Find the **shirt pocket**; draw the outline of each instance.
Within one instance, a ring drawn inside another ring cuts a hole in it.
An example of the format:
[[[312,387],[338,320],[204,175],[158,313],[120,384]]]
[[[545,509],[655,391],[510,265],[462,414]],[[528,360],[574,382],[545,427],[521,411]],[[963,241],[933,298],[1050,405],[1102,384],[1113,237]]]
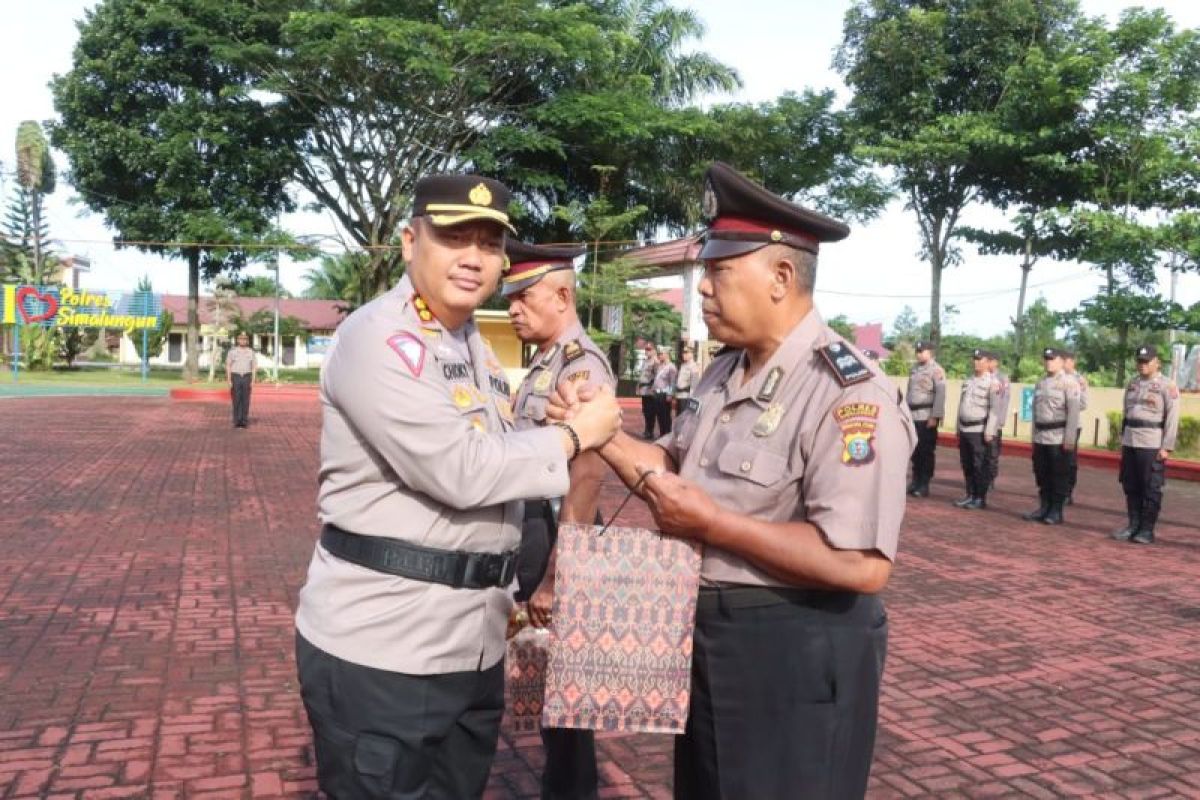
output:
[[[718,457],[717,464],[719,471],[728,476],[738,478],[763,487],[773,486],[781,481],[787,472],[788,459],[784,456],[747,442],[733,442],[726,446]]]
[[[546,412],[549,398],[547,396],[530,393],[524,400],[519,413],[522,417],[530,419],[536,422],[541,423],[545,421],[547,416]]]

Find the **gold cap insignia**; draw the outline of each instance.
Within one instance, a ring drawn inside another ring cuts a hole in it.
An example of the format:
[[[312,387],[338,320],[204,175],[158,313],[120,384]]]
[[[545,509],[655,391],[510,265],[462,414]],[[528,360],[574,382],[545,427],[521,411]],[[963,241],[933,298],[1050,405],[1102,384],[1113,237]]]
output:
[[[773,242],[777,242],[782,241],[783,237],[782,233],[778,230],[773,230],[770,235],[770,237]]]
[[[470,191],[468,196],[470,201],[476,205],[487,206],[491,204],[492,200],[492,194],[485,184],[480,183]]]

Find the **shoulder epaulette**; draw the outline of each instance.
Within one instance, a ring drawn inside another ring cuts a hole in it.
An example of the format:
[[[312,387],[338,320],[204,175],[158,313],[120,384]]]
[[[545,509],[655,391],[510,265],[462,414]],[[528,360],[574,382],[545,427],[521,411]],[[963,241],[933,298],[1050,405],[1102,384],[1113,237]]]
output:
[[[585,354],[585,350],[578,340],[572,340],[565,344],[563,351],[564,364],[568,364],[580,358]]]
[[[865,363],[855,355],[849,347],[840,342],[835,342],[817,349],[823,359],[833,372],[840,385],[844,387],[864,382],[872,377],[871,371]]]

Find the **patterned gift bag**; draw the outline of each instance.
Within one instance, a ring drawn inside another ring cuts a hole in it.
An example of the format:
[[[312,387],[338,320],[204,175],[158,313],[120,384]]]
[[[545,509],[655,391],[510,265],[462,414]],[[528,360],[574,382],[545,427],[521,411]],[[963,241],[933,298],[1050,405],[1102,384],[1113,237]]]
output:
[[[506,674],[506,704],[504,723],[508,730],[518,733],[537,731],[543,711],[543,701],[549,645],[549,631],[532,627],[524,627],[508,641],[505,670]]]
[[[601,537],[593,526],[564,525],[559,528],[553,618],[542,725],[552,727],[585,728],[604,731],[683,733],[688,712],[693,632],[701,559],[699,546],[645,529],[610,527]]]

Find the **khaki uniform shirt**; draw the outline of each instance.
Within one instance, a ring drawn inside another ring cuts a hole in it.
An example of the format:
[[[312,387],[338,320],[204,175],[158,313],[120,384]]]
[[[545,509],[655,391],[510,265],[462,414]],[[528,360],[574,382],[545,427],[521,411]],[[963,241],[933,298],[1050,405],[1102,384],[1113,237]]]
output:
[[[677,372],[675,365],[669,361],[664,364],[659,364],[656,370],[652,385],[652,390],[654,394],[661,395],[669,395],[673,393]]]
[[[742,351],[733,350],[715,358],[677,419],[673,431],[657,442],[671,454],[682,477],[695,482],[720,505],[742,514],[773,522],[807,521],[820,529],[830,546],[840,549],[877,550],[894,560],[905,506],[906,467],[916,439],[911,419],[895,386],[870,362],[829,327],[814,309],[794,328],[762,369],[743,384],[745,364]],[[783,585],[783,582],[733,553],[710,547],[703,553],[702,580],[709,585]],[[821,350],[836,345],[835,358],[870,373],[869,379],[844,386]]]
[[[1176,443],[1180,412],[1179,392],[1175,383],[1160,373],[1150,378],[1135,377],[1127,387],[1124,397],[1124,412],[1126,420],[1160,423],[1162,427],[1125,427],[1122,436],[1122,445],[1129,447],[1174,450]]]
[[[227,363],[228,369],[231,373],[240,375],[251,373],[255,370],[255,352],[251,347],[235,346],[228,351],[227,358]]]
[[[921,422],[931,418],[942,419],[945,415],[946,384],[944,371],[936,361],[932,360],[925,364],[918,363],[912,367],[907,387],[906,401],[914,421]]]
[[[1045,375],[1035,386],[1033,401],[1033,417],[1034,427],[1032,439],[1034,444],[1053,445],[1060,445],[1067,441],[1074,442],[1074,433],[1078,429],[1080,408],[1078,383],[1073,376],[1062,373],[1055,375]],[[1063,423],[1057,427],[1039,430],[1039,425]],[[1070,438],[1066,434],[1067,430],[1071,432]]]
[[[986,371],[983,375],[968,377],[963,383],[958,412],[957,431],[983,433],[989,420],[995,417],[992,407],[995,399],[1001,395],[1001,385],[992,373]]]
[[[636,392],[637,396],[646,396],[651,395],[653,391],[652,387],[657,370],[657,357],[647,357],[640,370]]]
[[[503,369],[471,321],[460,330],[461,341],[435,321],[422,324],[412,306],[412,285],[406,276],[395,289],[355,311],[340,325],[338,342],[322,368],[320,395],[323,409],[318,505],[320,520],[354,533],[390,537],[441,549],[499,553],[519,546],[524,498],[545,498],[565,494],[570,478],[559,431],[549,428],[512,432],[513,417]],[[296,623],[300,634],[322,650],[354,663],[410,675],[487,669],[502,659],[512,591],[504,588],[464,589],[390,575],[342,561],[317,544],[300,597]]]
[[[691,392],[695,385],[700,374],[699,365],[694,361],[681,363],[678,369],[675,381],[675,397],[685,399],[690,396]]]
[[[1001,372],[996,372],[992,374],[994,379],[993,396],[985,427],[985,433],[991,436],[995,436],[1002,433],[1007,418],[1011,400],[1011,383],[1007,375]]]
[[[565,330],[558,340],[535,360],[519,388],[516,400],[516,429],[525,430],[544,425],[549,397],[561,382],[575,383],[577,388],[606,385],[614,388],[616,382],[608,362],[603,353],[588,336],[580,324],[576,322]]]

